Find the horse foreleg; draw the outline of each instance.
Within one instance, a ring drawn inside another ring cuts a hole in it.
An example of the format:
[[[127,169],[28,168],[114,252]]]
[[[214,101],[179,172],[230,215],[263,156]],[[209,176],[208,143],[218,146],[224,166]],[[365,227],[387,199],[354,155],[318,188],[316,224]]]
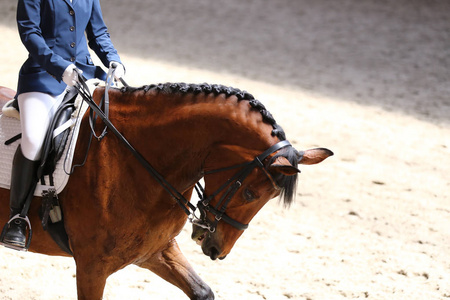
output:
[[[77,292],[78,300],[99,300],[103,299],[103,294],[105,285],[107,279],[111,273],[105,271],[101,264],[93,262],[85,264],[81,263],[77,260],[76,278],[77,288]]]
[[[214,295],[210,288],[198,275],[181,252],[175,240],[171,240],[166,249],[156,254],[150,259],[142,263],[138,264],[141,267],[147,268],[165,280],[178,287],[191,299],[202,300],[209,300],[214,299]]]

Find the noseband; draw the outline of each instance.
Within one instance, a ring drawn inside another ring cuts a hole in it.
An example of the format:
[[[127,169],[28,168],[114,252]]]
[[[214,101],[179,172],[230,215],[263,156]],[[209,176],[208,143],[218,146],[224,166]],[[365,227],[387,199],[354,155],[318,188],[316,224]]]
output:
[[[285,140],[278,143],[272,146],[258,156],[252,161],[242,164],[207,172],[205,175],[242,167],[242,169],[229,179],[213,193],[209,196],[206,196],[205,191],[199,182],[195,187],[200,199],[197,206],[201,214],[200,217],[190,218],[191,223],[203,228],[207,229],[211,232],[215,232],[218,222],[222,220],[227,223],[240,230],[244,230],[248,228],[249,224],[244,224],[232,218],[225,213],[226,209],[232,198],[242,185],[243,182],[253,170],[254,168],[259,167],[263,170],[276,189],[279,189],[275,181],[267,171],[262,161],[275,152],[285,147],[292,146],[289,142]],[[211,206],[211,201],[221,192],[226,189],[215,206]],[[206,215],[206,211],[214,215],[214,220],[210,221]]]

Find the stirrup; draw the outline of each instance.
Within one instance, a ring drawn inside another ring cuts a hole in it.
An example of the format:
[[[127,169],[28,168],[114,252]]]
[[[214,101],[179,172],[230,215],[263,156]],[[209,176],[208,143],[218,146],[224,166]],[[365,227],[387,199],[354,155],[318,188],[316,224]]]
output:
[[[14,216],[13,216],[5,225],[0,236],[0,245],[4,246],[8,248],[20,251],[24,251],[24,252],[28,251],[31,241],[32,235],[32,231],[31,224],[29,220],[28,216],[23,217],[18,214]],[[16,219],[21,219],[26,221],[28,225],[29,230],[27,239],[24,247],[21,247],[9,244],[4,242],[4,237],[8,229],[11,222]]]

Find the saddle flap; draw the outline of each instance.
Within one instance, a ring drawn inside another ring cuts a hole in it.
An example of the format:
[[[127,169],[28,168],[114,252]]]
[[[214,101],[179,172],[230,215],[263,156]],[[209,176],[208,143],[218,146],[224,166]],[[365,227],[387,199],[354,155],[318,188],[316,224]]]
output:
[[[44,141],[43,150],[41,156],[40,172],[38,171],[39,178],[44,175],[51,175],[55,169],[57,163],[61,157],[65,149],[70,132],[70,127],[66,128],[59,135],[54,136],[54,131],[61,127],[69,120],[70,120],[72,115],[75,110],[75,99],[79,93],[73,88],[68,91],[53,118],[47,131],[46,137]]]

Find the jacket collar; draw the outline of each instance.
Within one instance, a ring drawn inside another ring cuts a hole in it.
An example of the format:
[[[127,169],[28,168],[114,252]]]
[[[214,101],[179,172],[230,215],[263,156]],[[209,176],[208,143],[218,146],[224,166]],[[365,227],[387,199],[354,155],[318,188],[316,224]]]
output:
[[[78,0],[71,0],[73,1],[69,0],[62,0],[65,1],[72,9]]]

